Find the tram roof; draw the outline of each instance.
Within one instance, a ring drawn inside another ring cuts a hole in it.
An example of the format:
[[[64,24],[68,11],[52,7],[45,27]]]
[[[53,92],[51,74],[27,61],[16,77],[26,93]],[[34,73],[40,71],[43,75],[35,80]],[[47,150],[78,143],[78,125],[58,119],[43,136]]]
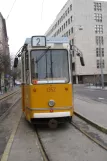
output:
[[[52,43],[57,43],[55,44],[64,43],[69,43],[69,39],[66,37],[46,37],[46,42],[47,44]],[[31,38],[26,38],[25,43],[26,44],[31,44]]]

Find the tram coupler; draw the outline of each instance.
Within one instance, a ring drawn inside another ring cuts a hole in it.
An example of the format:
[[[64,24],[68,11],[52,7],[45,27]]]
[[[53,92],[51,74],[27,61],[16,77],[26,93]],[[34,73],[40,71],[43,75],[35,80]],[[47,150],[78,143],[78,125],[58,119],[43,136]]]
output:
[[[48,123],[48,126],[52,129],[53,129],[57,128],[58,124],[58,121],[55,119],[50,119]]]

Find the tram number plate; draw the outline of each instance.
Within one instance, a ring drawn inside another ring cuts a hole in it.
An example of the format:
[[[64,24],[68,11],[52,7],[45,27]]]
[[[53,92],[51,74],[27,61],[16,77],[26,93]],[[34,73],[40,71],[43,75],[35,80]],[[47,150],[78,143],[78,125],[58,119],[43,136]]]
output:
[[[56,87],[48,87],[47,90],[47,92],[56,92]]]

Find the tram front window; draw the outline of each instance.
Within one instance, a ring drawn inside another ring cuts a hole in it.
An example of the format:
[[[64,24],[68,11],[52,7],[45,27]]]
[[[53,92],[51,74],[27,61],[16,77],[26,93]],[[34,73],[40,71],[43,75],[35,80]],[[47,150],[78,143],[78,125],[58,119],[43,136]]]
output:
[[[46,50],[35,50],[31,51],[31,72],[32,82],[37,82],[37,84],[54,83],[65,83],[69,82],[69,73],[68,56],[68,51],[63,49],[59,50],[57,49],[51,50],[53,49],[50,49]]]

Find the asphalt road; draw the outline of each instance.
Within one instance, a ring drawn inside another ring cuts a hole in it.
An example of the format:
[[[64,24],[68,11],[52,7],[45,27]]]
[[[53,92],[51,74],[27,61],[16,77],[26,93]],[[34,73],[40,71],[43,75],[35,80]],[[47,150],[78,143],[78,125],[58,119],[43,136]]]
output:
[[[82,85],[74,85],[74,98],[77,94],[78,95],[82,97],[87,97],[94,100],[99,101],[103,101],[101,102],[107,103],[107,90],[99,90],[86,88],[86,86]]]

